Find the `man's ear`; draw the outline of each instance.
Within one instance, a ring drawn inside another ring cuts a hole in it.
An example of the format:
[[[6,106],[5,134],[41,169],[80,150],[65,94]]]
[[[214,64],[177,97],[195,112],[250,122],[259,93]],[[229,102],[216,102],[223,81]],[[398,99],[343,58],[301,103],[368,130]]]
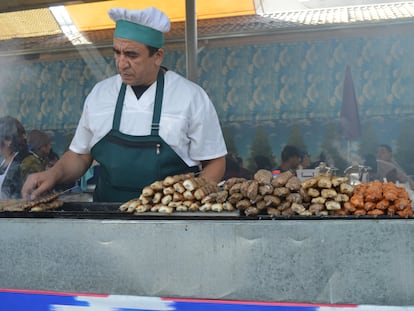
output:
[[[164,56],[165,51],[163,50],[165,49],[162,48],[158,49],[156,53],[154,55],[155,59],[155,63],[157,66],[161,66]]]

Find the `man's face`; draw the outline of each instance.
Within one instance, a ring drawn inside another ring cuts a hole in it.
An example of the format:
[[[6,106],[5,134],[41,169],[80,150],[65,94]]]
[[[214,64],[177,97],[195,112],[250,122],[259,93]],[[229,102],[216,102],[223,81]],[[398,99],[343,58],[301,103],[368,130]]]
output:
[[[42,156],[45,156],[49,154],[51,149],[51,145],[49,142],[48,144],[41,147],[40,150],[42,154]]]
[[[297,169],[301,161],[301,158],[298,156],[294,156],[289,159],[289,165],[290,169]]]
[[[379,159],[385,161],[391,161],[392,155],[386,148],[382,147],[378,147],[377,152],[377,159]]]
[[[310,162],[310,157],[308,155],[304,155],[301,162],[302,166],[307,168],[308,167],[309,167],[311,163]]]
[[[156,79],[160,64],[161,65],[164,53],[163,49],[159,49],[154,55],[150,56],[148,48],[143,44],[130,40],[119,38],[114,38],[113,45],[114,55],[117,69],[122,78],[123,82],[129,85],[151,85]]]

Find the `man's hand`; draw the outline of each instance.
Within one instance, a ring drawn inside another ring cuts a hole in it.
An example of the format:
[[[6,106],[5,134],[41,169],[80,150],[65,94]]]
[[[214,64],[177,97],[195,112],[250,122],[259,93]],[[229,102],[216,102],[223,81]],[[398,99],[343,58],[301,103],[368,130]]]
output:
[[[29,175],[22,189],[22,197],[30,199],[37,196],[53,188],[58,183],[73,182],[79,178],[87,171],[93,160],[91,154],[78,154],[68,150],[57,162],[53,167],[45,171]]]
[[[22,197],[28,199],[32,199],[53,188],[55,182],[49,171],[45,171],[37,173],[30,174],[27,178],[23,186],[21,193],[22,193]]]

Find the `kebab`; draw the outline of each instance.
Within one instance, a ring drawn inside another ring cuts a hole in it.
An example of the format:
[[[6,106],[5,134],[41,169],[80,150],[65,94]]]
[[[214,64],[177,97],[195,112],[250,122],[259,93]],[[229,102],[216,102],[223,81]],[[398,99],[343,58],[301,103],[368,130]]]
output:
[[[56,192],[45,195],[41,197],[30,200],[23,199],[5,200],[0,202],[0,211],[42,211],[59,208],[63,205],[63,201],[57,200],[63,192]]]

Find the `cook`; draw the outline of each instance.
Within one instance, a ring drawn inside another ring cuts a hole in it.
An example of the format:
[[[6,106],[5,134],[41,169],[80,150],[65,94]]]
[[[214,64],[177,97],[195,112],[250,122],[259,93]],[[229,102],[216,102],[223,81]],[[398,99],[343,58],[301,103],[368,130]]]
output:
[[[225,170],[225,156],[227,151],[215,108],[205,91],[200,86],[161,66],[164,55],[164,33],[170,30],[170,21],[164,13],[154,8],[139,10],[129,10],[121,8],[109,9],[109,16],[116,24],[113,42],[113,50],[118,74],[96,84],[86,99],[81,117],[69,149],[53,167],[43,172],[29,175],[22,189],[23,197],[37,196],[52,188],[55,184],[71,182],[81,177],[87,170],[94,159],[100,163],[100,171],[94,195],[94,201],[122,202],[138,196],[144,186],[168,176],[189,172],[197,172],[213,182],[220,182]]]

